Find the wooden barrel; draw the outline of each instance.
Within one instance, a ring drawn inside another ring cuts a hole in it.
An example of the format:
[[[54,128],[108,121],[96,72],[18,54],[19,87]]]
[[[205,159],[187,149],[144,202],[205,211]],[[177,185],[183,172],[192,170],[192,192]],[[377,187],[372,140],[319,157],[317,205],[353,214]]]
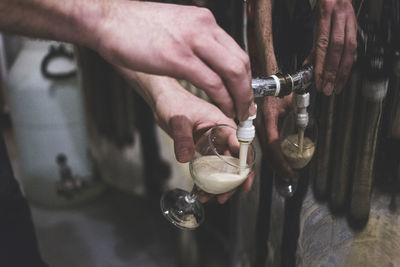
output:
[[[369,221],[365,228],[359,232],[353,230],[349,227],[345,217],[336,217],[331,214],[327,205],[316,202],[310,190],[304,201],[300,218],[300,237],[299,235],[296,257],[297,266],[311,267],[316,266],[346,266],[350,267],[365,266],[400,266],[400,211],[391,212],[389,208],[391,197],[380,192],[375,192],[372,196],[372,202]]]

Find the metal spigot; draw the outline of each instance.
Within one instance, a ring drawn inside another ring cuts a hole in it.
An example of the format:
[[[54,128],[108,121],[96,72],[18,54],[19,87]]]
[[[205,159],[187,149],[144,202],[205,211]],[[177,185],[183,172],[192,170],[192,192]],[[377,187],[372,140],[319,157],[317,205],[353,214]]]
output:
[[[307,92],[307,90],[312,82],[314,74],[314,70],[313,66],[309,65],[298,71],[292,74],[282,74],[280,73],[263,78],[252,78],[252,88],[254,93],[254,97],[263,97],[268,96],[283,97],[293,93],[303,94]]]

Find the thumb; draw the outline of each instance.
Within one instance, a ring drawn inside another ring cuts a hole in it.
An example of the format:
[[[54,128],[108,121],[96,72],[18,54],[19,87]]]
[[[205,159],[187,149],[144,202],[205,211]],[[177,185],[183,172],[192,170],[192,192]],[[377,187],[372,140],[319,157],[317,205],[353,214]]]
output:
[[[174,141],[174,149],[176,158],[179,162],[184,163],[189,161],[193,158],[195,147],[194,149],[193,132],[193,125],[191,121],[185,116],[179,115],[180,116],[175,116],[170,120],[169,125],[171,130],[171,134]]]

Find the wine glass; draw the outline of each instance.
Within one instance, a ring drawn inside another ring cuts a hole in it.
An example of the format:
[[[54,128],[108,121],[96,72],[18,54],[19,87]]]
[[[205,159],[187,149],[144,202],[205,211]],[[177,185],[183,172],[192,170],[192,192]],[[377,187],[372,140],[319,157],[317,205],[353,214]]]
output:
[[[298,128],[296,124],[296,114],[293,112],[286,116],[282,124],[280,135],[280,144],[282,153],[289,164],[295,171],[299,171],[307,165],[311,160],[315,152],[317,137],[317,128],[314,120],[310,114],[309,117],[309,121],[307,127],[304,129]],[[297,189],[297,180],[291,177],[284,177],[274,172],[274,177],[275,187],[280,195],[284,197],[292,197]]]
[[[195,143],[195,153],[194,158],[190,161],[189,166],[191,176],[195,184],[191,192],[180,189],[175,189],[165,192],[161,198],[160,204],[163,215],[173,224],[179,228],[184,229],[195,229],[203,222],[205,217],[203,207],[198,198],[198,194],[202,191],[212,194],[220,194],[228,192],[234,189],[245,181],[252,169],[255,159],[255,150],[251,144],[248,145],[248,153],[243,165],[241,165],[239,159],[239,143],[236,137],[236,128],[224,124],[220,124],[209,129],[200,136]]]

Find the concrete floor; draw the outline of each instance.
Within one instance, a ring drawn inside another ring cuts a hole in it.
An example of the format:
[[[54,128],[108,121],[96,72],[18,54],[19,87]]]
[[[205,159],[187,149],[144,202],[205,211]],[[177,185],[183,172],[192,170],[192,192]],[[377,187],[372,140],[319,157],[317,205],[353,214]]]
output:
[[[127,266],[149,267],[200,266],[227,266],[227,252],[214,234],[215,229],[213,225],[203,225],[197,232],[184,232],[171,226],[163,217],[160,212],[158,199],[139,198],[117,190],[109,190],[95,201],[72,208],[61,210],[48,210],[33,206],[32,211],[41,251],[44,260],[51,266],[63,267],[80,266],[112,267]]]
[[[120,267],[124,266],[147,267],[168,267],[183,266],[222,267],[229,266],[229,257],[230,245],[228,241],[228,229],[229,205],[220,205],[212,201],[206,204],[206,221],[197,231],[183,231],[176,228],[164,219],[159,208],[159,197],[148,197],[144,194],[142,182],[143,181],[140,158],[140,146],[136,146],[127,154],[132,154],[135,162],[129,169],[132,181],[129,186],[124,185],[128,179],[123,177],[118,183],[118,177],[116,177],[114,186],[108,186],[105,192],[96,198],[68,208],[51,209],[31,204],[32,213],[41,252],[43,258],[50,266],[59,267],[86,267],[90,266],[99,267]],[[163,158],[170,162],[172,171],[169,187],[173,188],[177,186],[187,189],[191,187],[191,182],[187,178],[187,166],[176,163],[173,156],[172,141],[159,130],[159,135]],[[20,179],[16,149],[14,147],[12,133],[7,133],[6,138],[16,175]]]

